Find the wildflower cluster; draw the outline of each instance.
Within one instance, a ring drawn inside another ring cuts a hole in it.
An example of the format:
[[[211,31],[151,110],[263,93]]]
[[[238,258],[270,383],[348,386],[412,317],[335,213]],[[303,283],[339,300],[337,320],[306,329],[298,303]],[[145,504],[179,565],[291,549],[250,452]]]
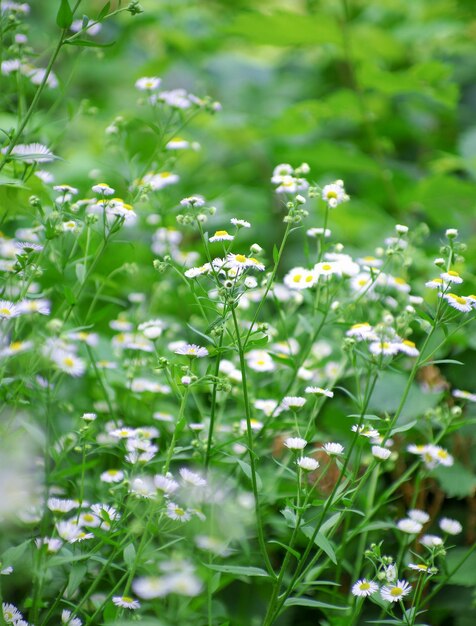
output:
[[[154,146],[146,158],[135,157],[130,168],[95,177],[86,187],[56,178],[56,154],[24,130],[5,135],[0,168],[31,191],[27,211],[7,221],[0,237],[0,305],[3,437],[10,448],[1,458],[0,516],[15,531],[0,542],[3,622],[18,625],[60,623],[78,626],[160,616],[164,623],[183,623],[192,617],[203,623],[234,623],[236,607],[225,588],[251,578],[260,589],[245,621],[271,626],[291,607],[301,604],[322,611],[324,622],[338,609],[350,625],[374,602],[388,622],[411,625],[472,552],[466,552],[453,570],[446,565],[456,541],[462,550],[464,524],[443,500],[451,471],[469,474],[460,459],[470,458],[470,444],[454,437],[459,428],[471,426],[476,390],[455,389],[444,377],[445,359],[433,358],[453,348],[451,341],[474,316],[476,296],[455,294],[468,275],[457,231],[449,228],[435,264],[442,272],[428,281],[429,263],[417,256],[421,232],[399,223],[375,248],[359,252],[332,236],[332,218],[351,199],[342,180],[312,182],[310,165],[281,163],[272,172],[271,181],[281,213],[282,239],[271,249],[251,218],[216,207],[201,193],[190,195],[181,170],[181,153],[195,154],[201,148],[193,138],[192,121],[199,114],[220,112],[221,106],[211,99],[166,86],[167,80],[148,74],[134,83],[145,128],[154,133]],[[27,69],[27,46],[18,32],[2,62],[2,75],[37,84],[33,68]],[[106,142],[119,161],[137,125],[125,113],[105,127]],[[102,21],[86,18],[61,29],[72,44],[77,33],[95,37]],[[28,5],[3,1],[1,11],[18,17],[28,13]],[[56,88],[50,67],[39,80],[41,88]],[[142,8],[134,2],[119,10],[138,15]],[[17,577],[25,598],[11,591]],[[383,555],[382,531],[392,556]],[[288,253],[290,241],[306,242]]]

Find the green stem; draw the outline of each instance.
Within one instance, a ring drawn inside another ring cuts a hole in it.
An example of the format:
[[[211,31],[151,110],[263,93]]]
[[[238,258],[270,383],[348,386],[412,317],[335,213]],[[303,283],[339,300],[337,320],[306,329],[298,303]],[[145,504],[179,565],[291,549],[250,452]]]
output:
[[[251,472],[251,481],[255,504],[258,537],[261,553],[265,563],[268,572],[272,578],[275,578],[275,574],[268,556],[260,511],[260,503],[257,482],[257,478],[255,454],[253,448],[253,433],[251,425],[251,410],[248,393],[246,367],[244,355],[244,346],[241,336],[235,309],[232,305],[231,311],[235,330],[239,353],[240,367],[242,375],[242,386],[247,428],[247,437],[248,449]]]

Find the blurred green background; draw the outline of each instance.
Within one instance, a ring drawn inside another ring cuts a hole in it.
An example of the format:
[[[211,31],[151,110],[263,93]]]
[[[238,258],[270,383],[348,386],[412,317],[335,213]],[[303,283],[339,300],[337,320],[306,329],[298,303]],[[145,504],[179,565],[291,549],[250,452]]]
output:
[[[475,74],[476,4],[473,0],[306,0],[214,0],[143,0],[144,13],[131,18],[127,12],[107,22],[94,39],[102,43],[116,42],[114,46],[98,49],[71,47],[55,67],[64,99],[58,104],[58,90],[50,90],[43,101],[55,106],[55,117],[45,116],[41,129],[42,139],[53,144],[64,161],[56,166],[57,178],[77,185],[87,184],[91,168],[128,178],[123,163],[105,148],[104,129],[117,114],[129,115],[139,95],[133,84],[139,76],[156,75],[163,77],[163,88],[183,87],[199,95],[209,94],[223,104],[223,111],[212,119],[202,115],[185,136],[202,144],[201,152],[183,157],[178,168],[183,177],[179,194],[202,193],[233,214],[265,225],[271,242],[280,228],[279,209],[268,181],[273,167],[280,162],[309,163],[316,183],[343,178],[353,201],[332,214],[334,233],[357,246],[380,242],[383,230],[388,232],[396,221],[412,225],[424,220],[439,237],[447,226],[461,228],[474,260],[476,201],[474,182],[476,174]],[[32,3],[32,43],[37,51],[51,46],[57,2]],[[105,3],[85,0],[80,11],[94,18]]]

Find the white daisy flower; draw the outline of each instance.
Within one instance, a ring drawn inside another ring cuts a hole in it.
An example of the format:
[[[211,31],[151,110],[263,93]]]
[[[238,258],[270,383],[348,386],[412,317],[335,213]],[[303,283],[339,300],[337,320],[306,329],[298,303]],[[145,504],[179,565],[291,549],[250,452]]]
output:
[[[400,343],[397,343],[397,347],[398,351],[403,353],[409,356],[414,357],[418,356],[420,353],[416,347],[415,343],[409,340],[404,340]]]
[[[185,110],[192,106],[193,100],[184,88],[179,88],[174,90],[160,92],[158,95],[158,100],[164,103],[173,108]]]
[[[335,208],[340,204],[349,200],[349,196],[345,193],[344,184],[342,180],[337,180],[330,184],[324,186],[322,190],[322,198],[327,204],[329,208]]]
[[[379,433],[376,429],[364,424],[361,425],[356,424],[352,426],[352,432],[356,432],[360,435],[372,439],[379,437]]]
[[[168,476],[158,475],[154,475],[154,484],[157,489],[165,494],[170,494],[175,492],[179,487],[179,483],[175,481],[172,477]]]
[[[63,350],[58,350],[52,354],[52,360],[57,367],[62,371],[74,377],[80,377],[86,372],[86,363],[74,354]]]
[[[377,592],[379,588],[377,583],[363,579],[359,579],[352,587],[352,595],[359,597],[366,597],[371,595]]]
[[[259,350],[253,350],[245,355],[247,362],[248,366],[255,371],[262,372],[267,372],[275,370],[275,364],[272,358],[267,351]]]
[[[50,511],[55,512],[65,513],[69,512],[74,509],[78,508],[80,505],[78,501],[69,499],[62,499],[54,497],[50,497],[47,501],[47,506]]]
[[[323,236],[328,239],[331,235],[331,230],[326,228],[327,229],[315,227],[307,230],[306,233],[309,237],[315,238],[318,237]]]
[[[286,396],[288,397],[284,397],[281,403],[281,406],[284,410],[302,408],[306,402],[306,398],[300,397]]]
[[[346,332],[346,336],[353,337],[357,340],[373,340],[377,339],[376,335],[372,326],[366,322],[353,324],[350,329]]]
[[[167,150],[181,150],[188,149],[190,146],[190,142],[180,137],[175,137],[173,138],[167,142],[166,146],[165,146]]]
[[[115,191],[115,190],[106,183],[99,183],[92,186],[92,191],[97,194],[99,194],[103,196],[110,196],[114,195]]]
[[[247,221],[242,219],[232,218],[231,217],[230,221],[232,224],[238,228],[250,228],[251,226],[250,222]]]
[[[316,395],[321,395],[325,396],[329,398],[333,398],[334,394],[331,390],[318,387],[314,386],[309,386],[305,388],[305,393]]]
[[[419,563],[420,564],[408,563],[408,568],[412,569],[412,570],[424,573],[428,573],[430,569],[428,565]]]
[[[157,90],[161,83],[161,79],[157,77],[141,77],[136,81],[135,86],[138,89],[142,91],[150,91]]]
[[[201,358],[205,357],[209,354],[207,349],[199,346],[195,344],[186,344],[179,347],[173,351],[177,354],[192,357]]]
[[[463,279],[460,277],[459,273],[455,271],[450,270],[448,271],[440,274],[440,278],[444,281],[448,283],[460,284],[463,283]]]
[[[226,230],[217,230],[213,236],[209,238],[209,242],[231,241],[235,240],[234,239],[234,236],[229,234]]]
[[[407,514],[409,518],[421,524],[425,524],[429,521],[430,517],[428,513],[419,509],[410,509]]]
[[[324,444],[324,445],[321,449],[325,452],[330,456],[339,456],[343,454],[344,452],[344,448],[341,444],[332,442],[331,442]]]
[[[471,300],[466,297],[462,296],[458,296],[457,294],[452,293],[448,293],[443,295],[443,297],[450,306],[462,312],[468,312],[472,310]]]
[[[80,618],[76,617],[72,617],[72,613],[71,611],[67,609],[63,609],[62,611],[61,618],[61,622],[67,626],[82,626],[82,622]]]
[[[6,603],[2,603],[3,618],[7,624],[16,624],[18,621],[23,619],[22,613],[12,604]]]
[[[185,483],[198,487],[206,486],[208,482],[198,474],[191,471],[186,468],[181,468],[179,471],[180,475]]]
[[[27,351],[32,349],[34,346],[33,342],[29,341],[17,341],[9,344],[7,347],[0,349],[0,356],[13,356],[17,354],[23,353]]]
[[[53,161],[56,158],[49,148],[39,143],[32,143],[30,144],[19,144],[13,147],[10,153],[12,155],[16,158],[30,164],[35,163],[40,163]],[[2,149],[2,153],[6,154],[8,147]]]
[[[338,262],[327,262],[322,262],[315,264],[313,270],[314,274],[318,277],[323,276],[331,276],[336,274],[341,275],[341,268]]]
[[[397,524],[397,528],[401,531],[410,534],[418,534],[422,529],[422,524],[410,518],[404,518],[406,519],[399,520]]]
[[[434,535],[429,534],[425,534],[420,538],[419,542],[423,545],[427,546],[428,547],[437,547],[443,545],[443,540],[441,537]]]
[[[442,278],[435,278],[428,281],[424,284],[427,288],[436,289],[441,289],[445,288],[446,284],[444,282]]]
[[[369,348],[370,352],[376,356],[381,355],[389,356],[394,355],[399,351],[399,343],[386,341],[381,340],[370,343]]]
[[[373,445],[371,448],[372,455],[376,458],[380,460],[388,460],[393,452],[387,448],[376,445]]]
[[[100,475],[100,480],[106,483],[117,483],[121,482],[124,478],[124,471],[115,469],[111,469],[104,472]]]
[[[211,265],[208,263],[205,264],[199,267],[193,267],[185,271],[184,274],[187,278],[196,278],[196,277],[207,273],[211,271]]]
[[[407,234],[409,229],[408,226],[399,224],[398,223],[395,227],[396,232],[399,234]]]
[[[288,449],[293,450],[301,450],[305,448],[307,444],[306,440],[302,438],[296,437],[295,438],[291,437],[292,438],[287,438],[284,442],[284,444]]]
[[[384,586],[380,591],[382,598],[390,602],[397,602],[410,593],[412,589],[411,585],[407,581],[403,580],[398,580],[395,585]]]
[[[5,300],[0,300],[0,319],[10,319],[16,317],[20,314],[17,307],[13,302]]]
[[[456,535],[462,532],[463,528],[460,522],[456,520],[444,517],[440,519],[439,524],[440,529],[444,532],[450,535]]]
[[[476,402],[476,394],[472,393],[471,392],[458,389],[454,389],[452,392],[453,397],[470,401],[471,402]]]
[[[128,596],[113,596],[112,601],[116,606],[133,610],[140,608],[140,602]]]
[[[283,280],[285,286],[291,289],[301,290],[313,287],[315,284],[317,279],[315,274],[311,271],[301,267],[296,267],[286,274]]]
[[[290,164],[284,163],[278,165],[274,168],[271,180],[272,184],[280,184],[283,180],[285,178],[292,175],[294,172],[294,168]]]
[[[452,466],[454,464],[454,460],[453,455],[449,454],[447,450],[439,446],[430,444],[431,445],[427,445],[423,455],[423,458],[427,467],[431,468],[437,465],[442,465],[448,467]]]
[[[102,520],[98,516],[90,512],[86,511],[79,514],[78,523],[81,526],[92,527],[92,528],[101,526]]]
[[[310,471],[308,472],[315,471],[319,466],[319,462],[315,459],[311,457],[300,457],[296,462],[296,463],[299,467],[305,471]]]
[[[169,502],[167,506],[166,516],[175,521],[179,521],[182,523],[189,521],[192,517],[191,513],[187,510],[175,503]]]

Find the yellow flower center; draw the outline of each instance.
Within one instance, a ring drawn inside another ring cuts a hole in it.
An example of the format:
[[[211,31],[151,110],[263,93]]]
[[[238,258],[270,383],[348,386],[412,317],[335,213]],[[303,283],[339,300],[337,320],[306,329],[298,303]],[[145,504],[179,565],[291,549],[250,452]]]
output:
[[[396,277],[395,280],[396,283],[400,285],[405,285],[406,283],[406,282],[403,278],[399,277]]]
[[[11,310],[7,308],[0,308],[0,314],[6,316],[10,316],[11,314]]]
[[[74,364],[74,360],[70,357],[65,357],[63,361],[64,365],[68,367],[72,367]]]
[[[363,582],[362,584],[361,582],[360,589],[363,591],[369,590],[370,586],[369,582]]]
[[[305,282],[309,283],[312,282],[313,278],[313,276],[312,275],[308,275],[305,279]]]
[[[328,271],[332,270],[332,266],[329,264],[324,264],[323,263],[322,268],[324,271]]]
[[[245,263],[247,259],[245,258],[247,257],[241,254],[237,254],[236,256],[235,254],[235,260],[240,263]]]
[[[404,340],[402,343],[407,346],[413,348],[415,347],[415,343],[409,340]]]
[[[17,351],[21,349],[23,345],[23,343],[21,342],[14,342],[10,344],[10,349],[13,351]]]
[[[301,281],[302,277],[302,275],[300,274],[295,274],[297,275],[293,276],[293,282],[298,283]]]
[[[166,178],[170,176],[171,174],[170,172],[166,171],[164,172],[162,172],[158,175],[162,178]]]
[[[454,277],[459,277],[459,273],[455,271],[448,271],[447,274]]]
[[[338,196],[336,191],[332,190],[329,190],[326,195],[327,199],[337,199]]]
[[[215,237],[220,236],[228,236],[228,232],[225,230],[220,230],[215,232]]]
[[[403,589],[400,587],[395,587],[390,591],[390,595],[394,596],[392,597],[397,597],[401,595],[403,593]]]

